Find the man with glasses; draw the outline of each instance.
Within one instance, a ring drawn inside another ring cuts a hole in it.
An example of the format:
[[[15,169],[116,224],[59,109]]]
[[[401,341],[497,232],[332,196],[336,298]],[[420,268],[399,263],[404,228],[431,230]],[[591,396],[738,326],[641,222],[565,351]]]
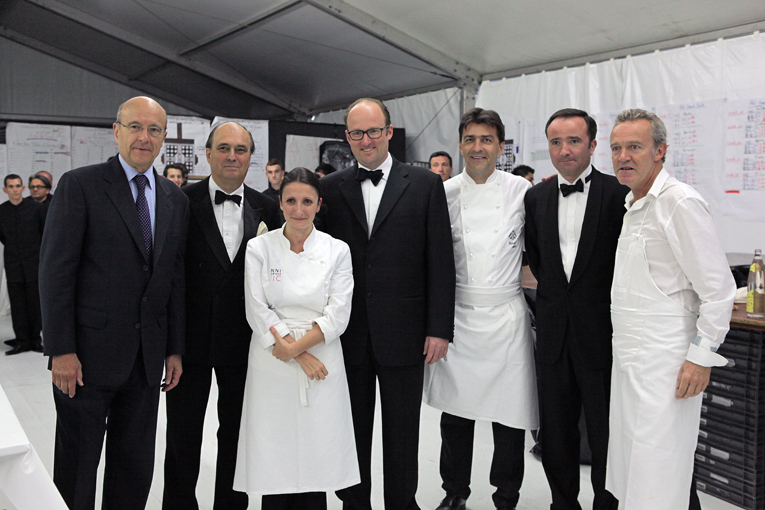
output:
[[[71,510],[95,508],[96,475],[106,434],[106,462],[103,481],[103,508],[145,509],[152,480],[159,390],[169,391],[179,383],[185,332],[184,285],[184,251],[189,212],[187,197],[176,185],[160,177],[152,166],[166,136],[166,113],[155,100],[137,96],[120,106],[113,128],[120,155],[106,162],[69,171],[62,176],[49,211],[41,248],[39,281],[44,339],[44,355],[49,355],[57,417],[53,480]]]
[[[47,212],[52,196],[50,193],[52,186],[51,181],[45,176],[39,173],[29,178],[29,182],[30,198],[43,205],[45,212]]]
[[[376,99],[360,99],[349,106],[345,113],[346,137],[358,163],[321,179],[326,209],[323,219],[325,232],[348,243],[352,253],[354,272],[354,288],[350,321],[345,333],[341,336],[348,380],[362,483],[337,492],[346,509],[371,509],[371,458],[376,388],[379,382],[382,416],[385,508],[418,509],[415,494],[417,489],[419,425],[424,363],[434,363],[445,355],[454,330],[455,269],[449,218],[442,178],[426,169],[407,165],[394,160],[387,150],[393,133],[389,113],[384,104]]]

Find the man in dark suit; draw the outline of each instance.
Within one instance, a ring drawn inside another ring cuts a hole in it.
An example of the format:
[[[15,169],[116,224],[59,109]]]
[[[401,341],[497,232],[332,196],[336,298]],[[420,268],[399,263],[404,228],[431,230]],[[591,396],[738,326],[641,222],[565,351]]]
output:
[[[530,189],[526,196],[526,248],[530,267],[538,282],[536,305],[537,342],[536,355],[538,390],[540,406],[540,439],[543,465],[552,493],[552,510],[578,510],[580,437],[578,423],[583,408],[592,456],[591,478],[594,491],[593,510],[616,510],[617,502],[605,488],[605,467],[607,451],[611,361],[610,291],[617,243],[624,211],[624,198],[629,190],[612,177],[602,174],[589,164],[596,145],[596,122],[585,111],[572,109],[557,111],[548,121],[546,131],[551,159],[558,173],[557,178],[549,179]]]
[[[370,470],[376,387],[379,382],[382,411],[385,507],[392,509],[418,509],[415,494],[417,489],[419,424],[423,379],[424,362],[433,363],[445,355],[453,334],[454,316],[455,272],[449,217],[441,178],[428,170],[403,164],[393,159],[387,151],[393,128],[387,108],[377,99],[361,99],[350,105],[345,114],[346,136],[358,164],[321,179],[326,209],[322,223],[327,233],[350,245],[354,270],[354,287],[350,323],[341,338],[347,373],[361,477],[361,484],[337,492],[346,509],[370,509],[371,477]]]
[[[189,198],[191,214],[186,252],[186,350],[183,360],[184,369],[183,380],[176,390],[167,395],[167,441],[163,509],[199,509],[195,493],[199,473],[204,421],[214,368],[218,387],[218,440],[214,508],[222,510],[245,510],[249,504],[247,494],[232,490],[251,333],[245,314],[244,287],[244,261],[247,242],[259,233],[278,227],[277,202],[243,184],[254,148],[251,134],[239,123],[229,122],[213,127],[206,144],[206,152],[212,176],[183,188]]]
[[[158,103],[147,97],[132,98],[120,106],[113,128],[120,155],[104,163],[72,170],[63,175],[50,208],[41,247],[40,286],[45,355],[49,356],[57,418],[53,480],[71,510],[94,509],[96,474],[106,433],[106,462],[103,485],[103,509],[144,509],[152,481],[159,390],[170,391],[179,382],[184,344],[184,250],[188,219],[188,199],[176,185],[158,175],[152,166],[166,135],[166,113]]]

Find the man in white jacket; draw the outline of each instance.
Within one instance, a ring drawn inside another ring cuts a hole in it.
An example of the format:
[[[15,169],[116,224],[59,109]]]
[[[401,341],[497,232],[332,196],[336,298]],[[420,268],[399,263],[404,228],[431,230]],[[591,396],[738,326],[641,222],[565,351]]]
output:
[[[516,506],[523,477],[525,429],[538,428],[538,417],[532,332],[525,302],[520,285],[524,235],[524,197],[531,184],[521,177],[495,170],[497,157],[504,149],[504,126],[497,112],[475,108],[465,113],[459,126],[460,150],[466,163],[464,172],[444,183],[451,221],[456,271],[455,334],[453,344],[444,360],[426,367],[425,402],[442,411],[441,426],[442,443],[440,469],[446,496],[437,510],[463,510],[469,494],[475,420],[492,421],[495,447],[489,482],[497,488],[492,500],[498,509],[512,509]]]
[[[709,381],[711,367],[724,365],[727,361],[715,352],[727,334],[736,289],[707,204],[697,191],[669,175],[663,168],[667,147],[667,133],[663,122],[653,113],[635,109],[622,112],[617,117],[610,141],[615,174],[619,181],[631,189],[625,200],[626,212],[617,251],[612,292],[613,356],[609,443],[606,485],[625,510],[673,510],[689,508],[689,497],[703,392]],[[691,508],[700,508],[694,491]]]

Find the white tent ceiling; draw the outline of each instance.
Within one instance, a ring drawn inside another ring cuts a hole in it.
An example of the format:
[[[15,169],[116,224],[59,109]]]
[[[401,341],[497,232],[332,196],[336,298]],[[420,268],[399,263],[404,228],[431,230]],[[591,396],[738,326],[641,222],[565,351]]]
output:
[[[765,0],[652,0],[634,1],[614,0],[509,2],[498,0],[475,0],[469,3],[445,0],[0,0],[0,35],[206,116],[218,115],[251,118],[304,118],[316,113],[341,108],[360,96],[389,98],[457,86],[474,93],[482,80],[574,65],[746,33],[765,28]]]

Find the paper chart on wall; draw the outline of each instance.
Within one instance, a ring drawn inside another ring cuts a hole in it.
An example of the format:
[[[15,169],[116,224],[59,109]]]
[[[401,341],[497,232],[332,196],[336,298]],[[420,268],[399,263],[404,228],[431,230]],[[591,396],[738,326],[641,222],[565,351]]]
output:
[[[765,221],[765,157],[765,98],[760,99],[728,101],[725,110],[725,153],[724,174],[721,185],[726,197],[724,213],[743,221]]]
[[[610,135],[618,112],[605,112],[599,114],[593,115],[597,125],[596,146],[592,158],[592,165],[599,171],[606,174],[614,175],[613,165],[610,147]]]
[[[323,143],[329,141],[338,141],[338,139],[295,135],[286,135],[285,163],[285,170],[288,171],[296,167],[302,167],[307,168],[313,171],[319,165],[320,155],[320,148]]]
[[[72,168],[71,155],[71,127],[60,125],[45,125],[8,122],[6,132],[7,156],[8,173],[19,174],[26,183],[29,176],[40,171],[46,171],[52,174],[56,183],[62,174]]]
[[[192,175],[204,176],[209,175],[210,171],[205,154],[205,144],[210,128],[210,122],[202,118],[186,116],[171,116],[167,116],[167,134],[160,152],[154,163],[154,169],[162,175],[165,165],[172,163],[183,163]]]
[[[100,163],[105,161],[111,157],[116,155],[118,151],[118,147],[114,137],[114,133],[113,129],[107,128],[99,128],[72,126],[72,168],[77,168],[88,165]]]
[[[522,138],[520,144],[520,160],[516,162],[516,166],[522,163],[535,169],[534,177],[536,182],[541,182],[542,179],[556,174],[557,173],[550,159],[547,139],[545,133],[545,128],[546,120],[536,119],[524,119],[524,127],[521,134]]]
[[[0,177],[4,177],[8,173],[7,160],[7,145],[3,144],[0,144]]]
[[[268,181],[265,173],[265,169],[269,153],[268,121],[215,117],[212,123],[212,126],[231,121],[237,122],[246,128],[252,135],[255,147],[250,160],[250,167],[246,177],[244,183],[256,190],[261,191],[265,189],[268,185]]]

